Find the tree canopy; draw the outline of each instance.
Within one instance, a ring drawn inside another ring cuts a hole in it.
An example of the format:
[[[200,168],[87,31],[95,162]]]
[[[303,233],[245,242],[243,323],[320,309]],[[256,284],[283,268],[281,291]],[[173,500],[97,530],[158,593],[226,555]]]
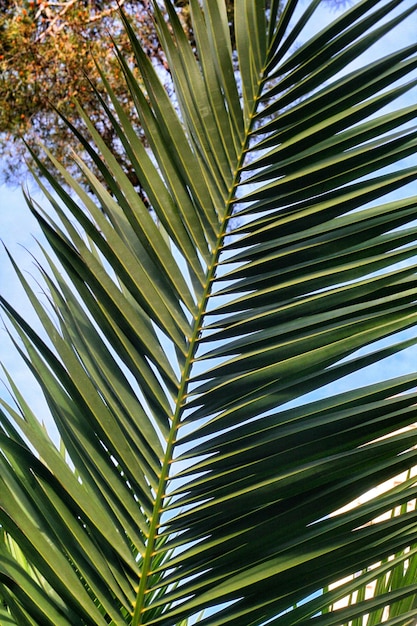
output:
[[[33,148],[40,142],[50,148],[67,165],[71,166],[71,152],[68,147],[77,148],[73,135],[57,113],[56,108],[78,128],[81,121],[76,111],[75,99],[80,103],[111,150],[122,159],[115,132],[97,102],[97,98],[91,86],[102,91],[98,66],[105,74],[120,101],[128,111],[132,104],[114,52],[115,45],[129,57],[127,32],[122,28],[118,8],[122,7],[141,37],[146,53],[162,71],[166,66],[166,62],[153,28],[149,0],[69,0],[58,2],[37,0],[27,1],[0,0],[0,13],[0,149],[5,165],[3,176],[8,182],[18,182],[25,168],[22,156],[25,150],[21,137]],[[192,36],[189,21],[188,1],[179,0],[175,3],[185,30]],[[135,182],[127,161],[122,164]],[[231,9],[234,2],[228,1]]]
[[[97,65],[104,72],[119,100],[129,113],[133,105],[114,52],[115,45],[129,57],[129,45],[126,32],[121,26],[118,7],[122,6],[140,37],[146,53],[165,75],[165,83],[171,82],[165,58],[153,28],[149,0],[66,0],[59,2],[40,0],[0,0],[0,135],[0,154],[3,159],[3,179],[12,183],[19,183],[26,170],[22,156],[27,154],[21,136],[35,150],[39,141],[50,149],[74,172],[71,149],[80,149],[72,133],[57,113],[56,108],[80,130],[80,118],[76,110],[76,100],[80,103],[108,146],[117,156],[133,183],[137,186],[134,172],[122,155],[117,137],[98,103],[91,85],[103,91]],[[176,0],[175,6],[187,35],[192,39],[188,0]],[[324,0],[334,7],[346,3],[346,0]],[[234,0],[228,0],[227,4],[231,25]],[[136,131],[142,136],[141,128],[137,126]]]

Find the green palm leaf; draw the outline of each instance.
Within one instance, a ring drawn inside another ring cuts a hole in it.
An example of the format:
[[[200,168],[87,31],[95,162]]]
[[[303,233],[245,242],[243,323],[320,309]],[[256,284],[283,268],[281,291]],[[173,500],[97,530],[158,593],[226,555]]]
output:
[[[86,180],[82,188],[50,153],[48,166],[37,160],[49,209],[41,209],[29,195],[26,202],[39,221],[49,245],[39,269],[47,300],[46,306],[15,263],[16,273],[41,324],[38,333],[8,301],[0,299],[12,341],[42,390],[62,440],[57,450],[8,372],[4,372],[17,406],[1,400],[0,423],[0,618],[2,624],[72,626],[111,624],[178,626],[198,622],[206,626],[319,625],[376,623],[411,624],[416,618],[415,546],[416,540],[415,480],[411,477],[356,506],[344,508],[362,494],[416,465],[415,373],[330,394],[322,388],[415,345],[417,228],[414,221],[417,199],[401,189],[417,180],[417,168],[399,163],[417,152],[416,105],[395,109],[392,103],[416,86],[417,44],[401,49],[349,73],[341,70],[415,11],[417,4],[362,0],[309,40],[303,34],[320,2],[236,0],[233,40],[224,0],[190,0],[195,45],[188,42],[171,0],[164,2],[168,23],[157,1],[152,2],[156,28],[171,74],[176,97],[171,98],[124,15],[140,82],[129,61],[117,53],[150,149],[145,149],[103,74],[107,99],[97,93],[149,202],[143,201],[87,117],[85,138],[73,129],[97,167],[100,180],[75,156]],[[364,590],[373,581],[374,593],[368,598]]]

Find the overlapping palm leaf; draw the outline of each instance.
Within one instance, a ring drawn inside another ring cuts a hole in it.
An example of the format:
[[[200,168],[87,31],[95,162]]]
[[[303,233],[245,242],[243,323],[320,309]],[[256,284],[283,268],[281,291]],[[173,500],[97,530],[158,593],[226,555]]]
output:
[[[171,98],[128,22],[133,58],[142,80],[136,80],[131,60],[119,59],[150,148],[145,149],[103,75],[108,100],[98,95],[138,176],[143,194],[139,195],[88,119],[83,143],[98,167],[101,181],[79,160],[87,185],[80,187],[51,155],[39,182],[51,204],[44,210],[27,197],[49,243],[39,267],[45,298],[15,268],[43,328],[38,333],[11,304],[2,299],[12,340],[42,389],[63,443],[58,451],[6,371],[15,406],[2,401],[0,440],[0,521],[3,531],[0,553],[1,623],[57,626],[141,624],[178,625],[198,619],[205,626],[338,624],[378,615],[390,604],[389,624],[410,624],[415,617],[416,582],[412,578],[417,512],[407,504],[415,498],[415,480],[411,478],[355,508],[332,514],[361,494],[415,465],[416,373],[337,393],[329,385],[416,344],[416,200],[402,187],[417,180],[417,166],[399,163],[417,152],[416,105],[401,108],[395,101],[416,86],[417,44],[350,71],[347,66],[402,21],[415,17],[416,2],[362,0],[309,40],[303,27],[314,20],[319,1],[236,0],[233,41],[223,0],[190,0],[195,43],[189,44],[170,0],[166,0],[167,23],[157,1],[152,3],[155,23],[176,92]],[[333,611],[334,602],[366,585],[373,576],[381,593]],[[370,523],[397,506],[402,514]],[[330,584],[359,572],[363,573],[334,589]],[[386,571],[398,582],[387,585]]]

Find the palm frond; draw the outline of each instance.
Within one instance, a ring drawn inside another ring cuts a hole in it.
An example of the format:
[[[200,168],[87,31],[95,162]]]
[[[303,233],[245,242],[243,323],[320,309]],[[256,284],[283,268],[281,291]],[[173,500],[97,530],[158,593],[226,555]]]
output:
[[[86,181],[82,187],[48,152],[48,166],[36,159],[49,208],[43,209],[28,195],[27,204],[39,221],[48,245],[38,266],[47,302],[45,306],[16,263],[14,269],[43,328],[38,333],[4,297],[0,303],[9,320],[10,338],[42,390],[62,441],[62,451],[54,445],[7,371],[5,375],[17,406],[1,401],[0,424],[0,594],[2,623],[63,626],[113,624],[177,626],[198,621],[204,626],[319,625],[374,623],[409,624],[416,618],[415,548],[416,542],[415,478],[411,477],[353,508],[342,508],[367,491],[416,465],[416,373],[336,392],[330,386],[416,344],[416,197],[407,197],[406,185],[417,181],[417,167],[402,162],[415,154],[417,106],[393,104],[416,86],[417,44],[406,47],[348,72],[348,65],[416,11],[416,2],[361,0],[310,39],[303,36],[320,2],[235,0],[235,50],[224,0],[190,0],[195,48],[187,40],[171,0],[165,0],[167,23],[156,0],[152,3],[155,26],[171,73],[175,96],[171,98],[127,19],[122,15],[141,80],[137,81],[130,61],[117,52],[136,113],[150,146],[146,151],[106,78],[101,76],[109,99],[97,94],[144,192],[141,198],[85,114],[86,136],[73,129],[100,173],[101,181],[74,155]],[[375,580],[375,594],[365,598],[364,587]],[[348,605],[338,609],[337,601],[348,596]]]

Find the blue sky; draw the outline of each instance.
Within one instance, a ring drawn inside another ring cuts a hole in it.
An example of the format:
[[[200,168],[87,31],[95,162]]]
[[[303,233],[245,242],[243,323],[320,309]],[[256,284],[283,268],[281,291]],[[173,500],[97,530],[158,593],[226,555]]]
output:
[[[13,189],[3,186],[0,190],[0,237],[24,272],[28,274],[37,275],[31,253],[40,258],[37,249],[36,238],[42,238],[39,227],[26,206],[21,189]],[[42,421],[47,415],[44,403],[37,389],[9,340],[1,322],[0,327],[0,361],[11,371],[16,382]],[[376,366],[360,376],[360,384],[365,384],[382,376],[389,377],[415,371],[417,360],[417,348],[412,348],[382,365]],[[358,59],[355,64],[362,64],[372,56],[384,54],[403,46],[416,43],[417,23],[416,13],[394,32],[386,37],[383,44],[380,44],[366,53],[365,57]],[[18,310],[36,324],[26,304],[20,287],[4,251],[0,249],[0,291]],[[309,31],[311,36],[338,13],[323,5],[318,11]],[[358,375],[332,386],[334,392],[345,390],[348,386],[358,384]],[[402,105],[415,104],[417,100],[417,90],[413,89],[403,100]],[[417,186],[406,191],[408,195],[417,194]],[[0,395],[7,399],[7,394],[3,386],[0,386]],[[42,204],[42,196],[34,192],[37,200]],[[416,159],[409,159],[408,165],[416,164]],[[401,6],[411,5],[411,0]]]
[[[20,268],[28,275],[37,276],[34,261],[30,254],[37,254],[37,248],[36,239],[42,238],[38,224],[29,211],[24,200],[21,189],[12,189],[3,185],[0,190],[0,236],[4,246],[8,249]],[[46,413],[45,404],[43,399],[26,368],[10,341],[2,320],[0,324],[0,361],[12,374],[16,384],[24,393],[34,410],[41,420]],[[0,252],[0,292],[16,309],[35,324],[35,316],[27,305],[23,291],[6,254],[2,245]],[[10,399],[2,382],[0,382],[0,395],[8,401]],[[0,373],[0,380],[4,380],[3,372]],[[36,194],[41,202],[41,194]]]

